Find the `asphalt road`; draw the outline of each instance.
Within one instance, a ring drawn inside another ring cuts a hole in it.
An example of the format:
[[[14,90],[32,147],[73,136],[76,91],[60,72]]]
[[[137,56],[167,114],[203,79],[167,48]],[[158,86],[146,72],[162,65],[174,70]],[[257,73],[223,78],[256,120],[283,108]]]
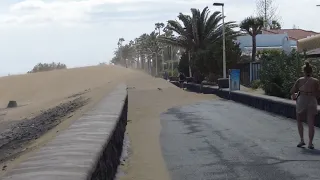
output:
[[[293,180],[298,179],[305,180],[320,179],[320,149],[320,136],[319,129],[316,129],[316,133],[314,143],[316,149],[312,150],[296,147],[299,140],[295,121],[271,114],[230,101],[222,100],[211,100],[202,102],[195,104],[170,109],[161,115],[161,119],[162,129],[160,137],[160,141],[162,148],[162,152],[172,179],[177,180],[249,180],[253,179],[262,180]],[[305,125],[305,137],[307,137],[307,128]]]

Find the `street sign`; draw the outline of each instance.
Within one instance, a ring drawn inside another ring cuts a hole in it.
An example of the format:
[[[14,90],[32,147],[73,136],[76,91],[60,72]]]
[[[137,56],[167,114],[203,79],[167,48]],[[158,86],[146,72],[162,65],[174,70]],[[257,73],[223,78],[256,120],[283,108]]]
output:
[[[232,91],[236,90],[240,90],[240,70],[238,69],[232,69],[230,70],[229,81],[229,90]]]

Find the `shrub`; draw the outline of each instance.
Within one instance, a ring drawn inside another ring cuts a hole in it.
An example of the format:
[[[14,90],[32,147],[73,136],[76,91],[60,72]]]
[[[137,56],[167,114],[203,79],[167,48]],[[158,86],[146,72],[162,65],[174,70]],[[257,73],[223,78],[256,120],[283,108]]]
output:
[[[216,83],[217,81],[220,77],[219,75],[213,73],[209,73],[209,74],[206,79],[208,82]]]
[[[313,69],[313,77],[314,77],[318,79],[320,78],[320,62],[319,58],[311,58],[307,60],[310,62],[310,63]]]
[[[160,74],[164,74],[164,72],[167,72],[168,76],[174,77],[178,77],[179,76],[179,72],[177,68],[175,68],[174,70],[173,68],[173,72],[170,68],[170,70],[165,70],[160,73]]]
[[[301,68],[303,64],[302,56],[301,56],[294,50],[288,55],[283,52],[276,50],[266,50],[259,53],[261,64],[260,79],[261,85],[266,94],[269,95],[276,96],[284,98],[289,98],[290,96],[289,92],[294,83],[302,74],[302,70]]]
[[[178,66],[178,70],[183,73],[184,73],[186,77],[189,77],[189,64],[188,59],[188,55],[185,51],[185,54],[184,52],[180,58],[180,60]]]
[[[66,65],[62,63],[58,63],[52,62],[51,64],[45,63],[41,64],[43,63],[39,63],[36,65],[34,67],[31,71],[28,71],[28,73],[34,73],[38,72],[49,71],[59,69],[66,69],[67,67]]]
[[[261,81],[259,80],[255,80],[251,82],[251,87],[252,89],[256,89],[260,88],[261,84]]]
[[[174,77],[178,77],[179,76],[179,72],[177,68],[176,67],[173,71],[173,75]]]

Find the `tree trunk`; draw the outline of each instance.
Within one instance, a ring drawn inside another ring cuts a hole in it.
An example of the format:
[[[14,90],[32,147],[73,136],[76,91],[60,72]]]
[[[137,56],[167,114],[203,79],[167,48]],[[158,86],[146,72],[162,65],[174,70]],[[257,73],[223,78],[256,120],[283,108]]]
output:
[[[252,36],[252,61],[253,63],[256,59],[256,36]]]
[[[158,54],[157,53],[155,59],[156,69],[156,73],[155,71],[156,74],[156,78],[158,75]]]
[[[189,77],[192,77],[191,64],[191,58],[190,49],[188,52],[188,57],[189,71]]]
[[[161,59],[162,59],[161,67],[162,69],[162,73],[164,70],[164,51],[162,49],[162,55]]]
[[[149,56],[147,59],[147,66],[148,70],[147,70],[150,75],[151,73],[151,60]]]
[[[140,59],[139,54],[136,54],[136,68],[139,69],[140,67]]]
[[[140,58],[142,59],[140,59],[141,63],[141,69],[144,70],[145,70],[145,58],[144,54],[141,54]]]

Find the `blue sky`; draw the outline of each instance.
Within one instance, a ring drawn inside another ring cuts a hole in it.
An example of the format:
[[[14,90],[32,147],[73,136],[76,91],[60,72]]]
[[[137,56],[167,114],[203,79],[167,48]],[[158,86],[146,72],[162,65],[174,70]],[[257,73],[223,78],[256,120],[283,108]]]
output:
[[[179,12],[189,13],[191,8],[203,8],[208,5],[212,11],[221,9],[218,7],[212,7],[213,0],[94,0],[0,0],[0,75],[19,73],[23,73],[29,70],[39,62],[63,62],[69,67],[75,67],[98,64],[100,62],[108,62],[113,56],[113,52],[117,44],[118,38],[121,37],[128,41],[136,37],[145,32],[149,33],[154,30],[154,23],[159,22],[165,22],[169,19],[175,19]],[[320,32],[320,25],[316,18],[320,13],[320,8],[315,7],[316,4],[320,4],[320,0],[274,0],[278,7],[278,14],[281,18],[281,21],[284,28],[291,28],[294,24],[301,28]],[[226,20],[240,21],[246,17],[255,13],[255,0],[221,0],[225,5]]]

